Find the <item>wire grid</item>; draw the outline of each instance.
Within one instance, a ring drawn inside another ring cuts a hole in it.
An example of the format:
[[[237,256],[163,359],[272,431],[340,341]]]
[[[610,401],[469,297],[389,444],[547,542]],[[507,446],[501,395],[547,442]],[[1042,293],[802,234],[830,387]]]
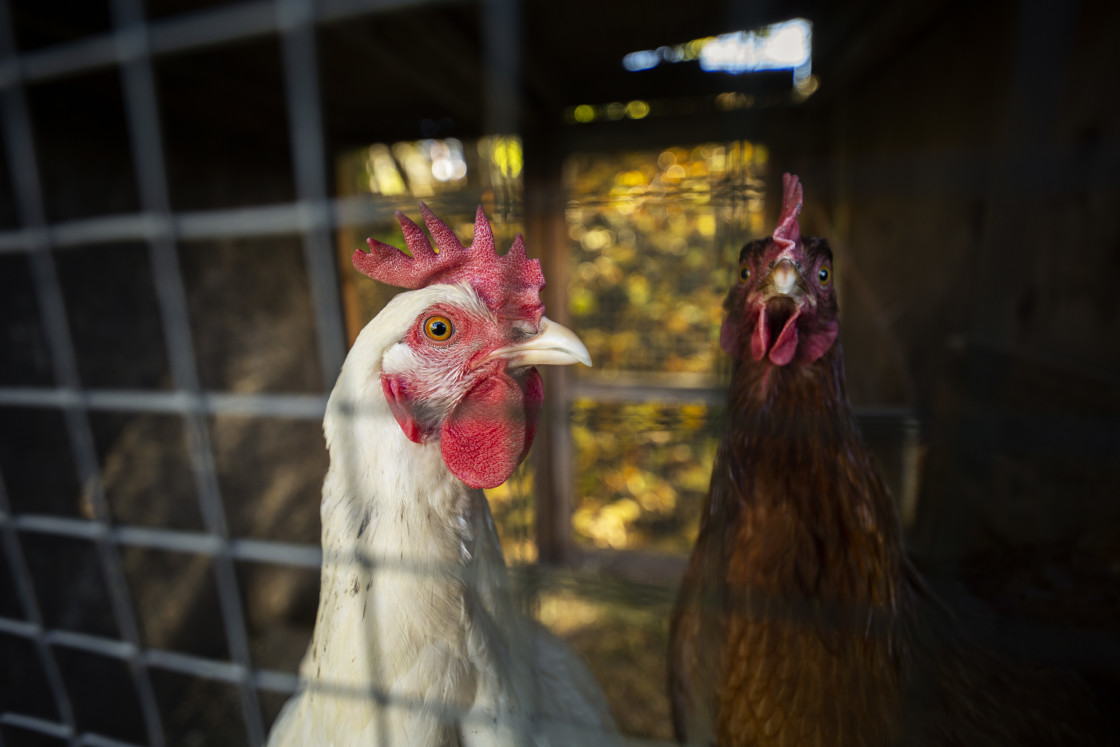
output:
[[[159,747],[166,743],[149,670],[156,669],[228,683],[238,689],[249,744],[262,744],[266,735],[257,690],[294,693],[301,683],[294,675],[253,667],[234,562],[245,560],[319,570],[324,559],[318,546],[230,538],[206,418],[213,415],[263,415],[319,421],[325,412],[326,396],[211,393],[201,390],[176,242],[188,240],[300,234],[314,312],[319,361],[325,383],[333,381],[344,357],[344,336],[331,234],[332,227],[386,220],[390,211],[361,199],[329,199],[316,60],[315,24],[423,4],[425,0],[260,0],[156,22],[146,21],[141,0],[111,0],[113,32],[24,54],[16,50],[7,0],[0,0],[0,112],[5,146],[15,183],[21,229],[0,232],[0,253],[27,253],[58,387],[0,388],[0,405],[60,409],[81,483],[89,488],[92,520],[14,513],[0,474],[0,546],[12,571],[25,621],[0,617],[0,632],[31,641],[57,708],[58,721],[10,712],[0,714],[0,724],[60,739],[71,745],[126,745],[123,741],[80,730],[54,649],[59,646],[124,661],[137,692],[147,744]],[[172,212],[153,74],[153,57],[262,36],[275,34],[280,40],[297,201],[291,204],[185,213]],[[141,200],[141,212],[50,224],[47,217],[25,90],[26,84],[117,66],[120,72],[132,153]],[[174,388],[168,392],[90,390],[82,386],[53,249],[115,241],[142,241],[147,245]],[[190,462],[205,532],[112,525],[89,418],[96,411],[176,414],[185,419]],[[121,548],[138,547],[202,554],[211,557],[231,662],[144,647],[122,566]],[[20,533],[34,533],[92,541],[107,585],[119,639],[47,628],[21,545]],[[517,37],[511,26],[520,22],[515,3],[486,2],[487,83],[493,90],[489,123],[513,131],[513,110],[501,98],[512,94],[518,60],[497,40]]]

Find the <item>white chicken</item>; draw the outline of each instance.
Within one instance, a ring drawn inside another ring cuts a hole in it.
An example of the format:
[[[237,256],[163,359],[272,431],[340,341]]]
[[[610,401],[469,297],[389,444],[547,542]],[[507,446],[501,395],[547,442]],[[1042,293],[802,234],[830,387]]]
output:
[[[538,292],[545,282],[537,260],[527,260],[520,234],[507,255],[497,256],[491,227],[479,206],[472,245],[464,248],[452,230],[421,204],[422,215],[439,251],[435,253],[421,228],[397,213],[411,257],[396,248],[369,239],[370,252],[354,251],[354,267],[376,279],[413,290],[396,296],[359,334],[330,397],[323,426],[331,459],[321,505],[323,560],[319,609],[312,641],[300,667],[305,686],[285,705],[267,740],[271,747],[334,745],[585,745],[621,743],[599,687],[587,669],[563,643],[517,610],[484,488],[499,485],[510,476],[531,446],[542,402],[542,382],[534,364],[591,363],[586,348],[571,331],[545,318]]]

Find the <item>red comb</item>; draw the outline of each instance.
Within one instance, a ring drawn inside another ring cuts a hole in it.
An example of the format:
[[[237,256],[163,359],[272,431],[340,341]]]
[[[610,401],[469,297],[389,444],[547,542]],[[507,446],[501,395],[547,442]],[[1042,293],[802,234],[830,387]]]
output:
[[[774,241],[782,245],[783,249],[788,249],[795,245],[800,239],[800,232],[798,220],[803,204],[803,191],[797,176],[787,173],[783,175],[783,200],[781,212],[778,224],[772,235]]]
[[[509,252],[499,257],[496,252],[492,228],[480,204],[477,210],[471,247],[463,246],[452,229],[439,219],[421,201],[420,208],[425,223],[437,247],[433,249],[422,229],[400,212],[396,213],[411,257],[398,248],[372,239],[366,239],[370,251],[355,250],[351,261],[357,270],[376,280],[398,287],[416,289],[439,283],[453,284],[468,282],[493,312],[539,320],[544,311],[538,293],[545,283],[538,259],[527,260],[522,236],[518,233]]]

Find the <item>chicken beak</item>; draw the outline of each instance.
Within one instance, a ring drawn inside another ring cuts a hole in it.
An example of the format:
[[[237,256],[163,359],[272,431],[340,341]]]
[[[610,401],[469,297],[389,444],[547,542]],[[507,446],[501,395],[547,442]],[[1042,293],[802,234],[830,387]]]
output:
[[[506,359],[511,368],[516,368],[540,365],[566,365],[578,362],[588,366],[592,365],[588,350],[579,338],[569,329],[542,316],[540,332],[529,340],[497,349],[484,358],[484,362],[500,357]]]
[[[771,296],[788,296],[798,300],[803,296],[806,289],[805,284],[797,267],[789,258],[783,258],[770,272],[764,281],[764,287],[768,288]]]

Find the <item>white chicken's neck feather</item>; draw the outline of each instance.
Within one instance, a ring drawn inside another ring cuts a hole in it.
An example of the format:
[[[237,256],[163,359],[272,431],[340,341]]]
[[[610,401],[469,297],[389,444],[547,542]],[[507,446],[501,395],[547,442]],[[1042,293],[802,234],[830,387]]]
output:
[[[503,747],[551,741],[537,739],[530,723],[534,713],[552,719],[550,728],[590,729],[613,745],[613,726],[590,675],[566,649],[519,613],[508,587],[508,576],[485,495],[454,477],[444,463],[436,437],[418,445],[405,437],[386,400],[381,385],[382,365],[406,371],[411,350],[401,341],[420,314],[434,303],[445,302],[475,313],[489,313],[469,286],[438,285],[398,295],[358,336],[331,394],[323,424],[331,459],[322,499],[323,570],[319,609],[311,645],[301,664],[301,676],[310,686],[288,703],[270,734],[269,747],[359,744],[461,745],[465,747]],[[369,696],[371,691],[389,696],[388,708]],[[554,735],[551,744],[580,742]],[[544,685],[551,695],[540,697]]]
[[[411,575],[419,588],[429,581],[445,582],[445,576],[472,556],[478,520],[489,526],[489,513],[480,491],[469,488],[451,474],[442,459],[438,438],[432,438],[419,445],[407,439],[396,421],[383,394],[380,377],[383,359],[394,358],[398,366],[412,354],[407,345],[398,342],[426,307],[441,301],[469,308],[482,304],[467,286],[438,285],[398,295],[362,331],[349,354],[330,397],[323,426],[331,458],[323,493],[322,513],[324,554],[344,562],[355,554],[388,567],[388,573],[370,573],[370,569],[360,568],[366,576]]]
[[[394,418],[382,391],[381,381],[382,359],[390,357],[403,366],[413,354],[406,344],[398,342],[419,314],[434,303],[444,301],[466,304],[478,303],[475,297],[458,286],[440,285],[398,295],[361,332],[348,356],[330,397],[324,422],[324,430],[331,459],[331,466],[324,492],[324,499],[344,499],[349,508],[362,509],[373,503],[382,511],[394,506],[408,513],[438,510],[446,520],[457,510],[455,504],[468,489],[451,475],[440,456],[438,439],[416,444],[406,438]],[[361,521],[361,516],[342,516],[344,521]]]
[[[366,734],[361,743],[376,743],[376,729],[408,733],[412,744],[437,743],[446,723],[436,718],[416,719],[414,709],[380,709],[368,697],[369,689],[411,702],[436,702],[452,708],[470,708],[485,685],[479,672],[467,664],[472,646],[467,618],[517,619],[506,585],[506,572],[485,497],[453,476],[442,460],[438,438],[417,445],[404,436],[385,399],[380,380],[383,360],[392,358],[395,365],[406,365],[410,350],[401,340],[423,310],[440,301],[476,310],[481,303],[469,287],[441,285],[400,294],[362,331],[348,356],[328,402],[324,430],[331,458],[321,507],[324,558],[319,610],[311,645],[301,665],[301,675],[313,685],[291,708],[309,713],[334,713],[334,718],[291,716],[304,729],[297,744],[348,743],[357,734]],[[316,684],[349,693],[340,700],[315,689]]]

